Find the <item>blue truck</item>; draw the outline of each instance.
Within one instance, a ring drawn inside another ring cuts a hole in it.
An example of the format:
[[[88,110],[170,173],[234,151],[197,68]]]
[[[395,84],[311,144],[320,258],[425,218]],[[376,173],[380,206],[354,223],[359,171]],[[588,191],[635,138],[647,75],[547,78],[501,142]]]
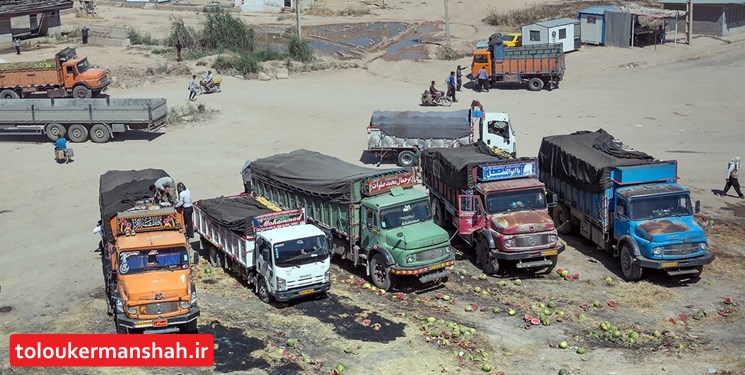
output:
[[[623,277],[629,281],[641,280],[643,268],[664,270],[671,276],[683,275],[694,280],[700,278],[704,266],[714,261],[714,254],[709,250],[706,235],[694,218],[689,189],[677,183],[677,161],[660,161],[644,153],[630,149],[601,129],[595,132],[582,131],[570,134],[543,137],[539,153],[539,178],[545,185],[549,196],[557,202],[551,213],[560,234],[569,234],[578,230],[581,235],[619,258]]]

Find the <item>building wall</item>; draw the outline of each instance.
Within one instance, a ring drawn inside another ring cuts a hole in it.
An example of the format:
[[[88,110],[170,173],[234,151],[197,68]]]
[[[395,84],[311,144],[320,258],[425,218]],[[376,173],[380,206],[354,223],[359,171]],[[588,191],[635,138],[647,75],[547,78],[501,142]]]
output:
[[[527,45],[544,44],[548,43],[548,29],[542,26],[534,24],[530,25],[523,26],[521,31],[522,35],[523,45]],[[538,32],[538,40],[531,40],[531,31]]]
[[[39,35],[53,36],[61,34],[61,19],[59,11],[52,11],[45,14],[43,18],[39,27]]]
[[[0,44],[3,48],[8,46],[12,46],[12,32],[10,18],[0,18]]]
[[[591,44],[604,44],[603,31],[604,15],[586,14],[580,14],[581,42]],[[591,16],[594,20],[594,23],[590,21]]]
[[[725,22],[724,33],[732,32],[732,31],[745,29],[745,5],[728,5],[724,7],[725,18]]]
[[[694,2],[693,15],[693,34],[699,34],[720,36],[725,33],[724,26],[724,9],[722,5],[696,5]],[[686,8],[685,4],[664,4],[664,9],[679,10],[684,12]],[[685,17],[681,17],[678,21],[678,30],[685,31]],[[667,29],[674,29],[675,25],[675,21],[671,20],[671,24]]]

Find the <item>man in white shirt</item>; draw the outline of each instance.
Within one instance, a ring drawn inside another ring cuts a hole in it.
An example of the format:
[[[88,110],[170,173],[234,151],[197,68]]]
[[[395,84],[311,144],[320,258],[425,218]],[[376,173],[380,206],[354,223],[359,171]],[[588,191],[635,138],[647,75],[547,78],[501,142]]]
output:
[[[101,238],[97,251],[101,251],[103,248],[104,239],[104,235],[102,226],[102,222],[100,219],[97,223],[96,227],[95,227],[92,232],[95,236],[95,234],[99,234]]]
[[[185,234],[186,238],[190,239],[194,237],[193,217],[193,211],[191,195],[190,191],[181,181],[177,185],[177,189],[179,198],[178,202],[173,206],[176,208],[183,207],[183,212],[186,232]]]

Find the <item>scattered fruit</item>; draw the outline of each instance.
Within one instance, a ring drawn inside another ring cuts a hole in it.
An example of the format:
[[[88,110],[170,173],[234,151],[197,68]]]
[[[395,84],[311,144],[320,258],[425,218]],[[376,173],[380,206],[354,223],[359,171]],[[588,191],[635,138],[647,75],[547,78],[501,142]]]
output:
[[[567,370],[563,368],[558,371],[558,375],[568,375],[568,371]]]
[[[600,308],[604,305],[599,301],[595,301],[593,304],[594,307],[596,308]]]
[[[576,273],[572,275],[573,279],[580,279],[580,273]]]
[[[362,284],[362,288],[365,289],[370,289],[372,285],[370,283],[366,282]]]
[[[483,273],[479,275],[479,279],[482,280],[486,280],[488,276],[485,274]]]
[[[498,285],[501,287],[507,286],[505,285],[507,284],[506,281],[502,280],[498,282]]]
[[[350,347],[348,347],[344,349],[344,351],[345,353],[349,354],[353,353],[353,349]]]
[[[206,267],[204,271],[207,274],[211,274],[213,272],[212,268],[208,267]]]
[[[563,268],[557,268],[556,271],[557,274],[561,274],[564,270]]]
[[[613,338],[620,338],[622,334],[621,333],[620,331],[616,329],[617,330],[613,330],[612,335]]]
[[[600,326],[601,330],[606,331],[608,331],[612,328],[611,327],[610,323],[604,321],[600,323]]]
[[[428,317],[427,320],[428,323],[431,324],[435,323],[436,322],[436,318],[432,317]]]
[[[564,314],[563,310],[559,310],[557,311],[556,311],[555,315],[560,316],[558,317],[563,317],[564,315]]]
[[[441,299],[443,298],[443,294],[441,293],[437,293],[435,296],[436,299]]]
[[[566,274],[568,275],[564,275],[564,279],[568,281],[571,281],[573,279],[572,275]]]
[[[499,313],[501,312],[501,308],[497,307],[494,307],[492,310],[493,313]]]
[[[465,307],[465,311],[470,312],[474,311],[474,310],[472,306],[473,305],[469,305]]]
[[[723,303],[726,304],[732,304],[734,302],[732,298],[730,297],[726,297],[725,299],[724,297]]]
[[[492,366],[490,364],[486,363],[482,365],[482,370],[485,372],[491,372],[492,370]]]
[[[468,273],[467,270],[463,269],[458,272],[458,273],[463,276],[467,276]]]
[[[613,280],[610,276],[606,276],[605,278],[604,276],[604,282],[605,280],[606,284],[612,284]]]
[[[547,306],[550,308],[555,308],[557,306],[557,302],[554,300],[549,300]]]
[[[478,287],[474,287],[473,291],[476,293],[480,293],[481,292],[481,288],[477,286]]]
[[[522,281],[519,279],[515,279],[514,281],[514,285],[519,286],[523,285],[522,284]]]
[[[570,274],[568,270],[562,270],[559,274],[560,276],[565,277]]]
[[[582,347],[578,347],[576,353],[581,355],[585,353],[585,349]]]
[[[533,325],[537,325],[541,324],[541,320],[538,318],[532,318],[530,321],[531,324]]]
[[[611,307],[615,307],[616,305],[616,301],[612,299],[612,301],[611,299],[608,303],[608,305]]]
[[[512,316],[516,315],[516,311],[513,309],[509,309],[508,311],[508,315],[511,316]]]
[[[565,341],[563,341],[559,343],[559,348],[564,349],[566,349],[568,347],[568,343]]]
[[[446,295],[443,295],[442,298],[443,301],[447,301],[446,302],[451,300],[450,296]]]
[[[337,374],[341,374],[344,370],[345,368],[343,364],[339,363],[335,366],[334,370]]]

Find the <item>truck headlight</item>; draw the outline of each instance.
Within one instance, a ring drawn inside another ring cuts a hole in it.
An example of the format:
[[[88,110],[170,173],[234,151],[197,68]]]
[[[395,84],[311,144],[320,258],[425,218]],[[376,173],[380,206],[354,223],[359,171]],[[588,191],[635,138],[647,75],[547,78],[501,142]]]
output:
[[[136,315],[137,311],[137,308],[135,306],[131,306],[127,308],[127,313],[130,315]]]
[[[191,305],[196,305],[197,301],[197,293],[195,289],[193,288],[192,287],[191,298]]]
[[[122,313],[124,313],[124,309],[123,302],[122,300],[117,298],[116,301],[116,308],[117,312]]]
[[[282,278],[278,277],[276,278],[277,286],[277,290],[280,291],[286,291],[287,287],[286,286],[286,280]]]
[[[415,257],[413,254],[411,255],[406,256],[406,262],[409,263],[413,263],[415,261]]]
[[[329,282],[330,278],[330,270],[327,270],[324,274],[323,282]]]
[[[654,249],[653,247],[652,254],[655,255],[661,255],[663,251],[663,248],[661,247],[655,247]]]
[[[510,238],[506,239],[505,238],[504,243],[505,247],[510,248],[514,246],[514,239]]]
[[[557,242],[557,235],[553,234],[550,234],[548,238],[549,239],[549,243],[553,243]]]
[[[704,250],[704,251],[708,250],[708,244],[706,243],[700,243],[699,246],[700,250]]]
[[[187,309],[191,306],[190,305],[189,301],[181,301],[180,303],[180,307],[183,309]]]

